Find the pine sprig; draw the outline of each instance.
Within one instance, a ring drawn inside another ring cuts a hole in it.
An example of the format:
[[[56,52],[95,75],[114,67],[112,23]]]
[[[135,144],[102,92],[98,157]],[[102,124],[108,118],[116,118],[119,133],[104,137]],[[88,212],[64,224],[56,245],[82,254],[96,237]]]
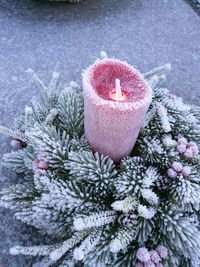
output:
[[[81,180],[89,182],[94,187],[96,194],[102,197],[106,197],[110,193],[112,184],[114,179],[116,175],[116,170],[113,161],[107,157],[100,155],[97,153],[93,154],[92,152],[84,152],[80,153],[74,152],[70,152],[68,162],[67,160],[65,164],[65,168],[70,171],[69,172],[72,177],[77,180]]]
[[[31,147],[28,147],[21,150],[15,151],[11,151],[13,152],[4,155],[3,158],[3,162],[4,166],[5,166],[18,174],[22,174],[29,175],[33,174],[33,161],[35,157],[35,154]]]
[[[59,116],[60,127],[64,129],[71,137],[81,136],[83,133],[83,98],[81,94],[79,92],[79,87],[73,84],[70,84],[72,85],[63,90],[59,98],[58,106]]]

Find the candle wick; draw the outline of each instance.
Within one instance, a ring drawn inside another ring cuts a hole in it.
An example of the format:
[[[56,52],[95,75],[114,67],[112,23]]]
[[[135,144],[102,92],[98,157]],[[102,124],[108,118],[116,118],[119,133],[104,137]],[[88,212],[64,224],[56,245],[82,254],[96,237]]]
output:
[[[121,99],[122,97],[122,92],[121,88],[120,81],[119,79],[115,79],[115,83],[116,95],[116,99]]]

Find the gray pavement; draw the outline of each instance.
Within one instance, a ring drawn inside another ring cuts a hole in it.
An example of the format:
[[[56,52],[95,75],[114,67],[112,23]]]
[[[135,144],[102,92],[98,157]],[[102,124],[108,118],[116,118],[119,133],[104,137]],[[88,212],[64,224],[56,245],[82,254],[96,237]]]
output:
[[[127,61],[142,71],[170,62],[172,66],[172,70],[168,77],[166,84],[171,91],[180,95],[190,103],[200,104],[200,18],[188,4],[182,0],[87,0],[79,4],[57,3],[33,0],[0,0],[0,124],[7,126],[12,126],[13,119],[30,99],[37,96],[37,91],[24,71],[31,66],[46,82],[50,77],[52,70],[60,71],[62,83],[72,80],[80,81],[82,69],[92,63],[102,50],[107,51],[108,55]],[[35,230],[22,224],[13,218],[10,212],[2,210],[0,216],[0,267],[27,267],[32,266],[31,260],[20,257],[11,257],[7,252],[9,247],[14,244],[38,244],[42,242]],[[16,182],[16,177],[1,169],[0,188]],[[9,150],[7,138],[0,136],[0,155]]]

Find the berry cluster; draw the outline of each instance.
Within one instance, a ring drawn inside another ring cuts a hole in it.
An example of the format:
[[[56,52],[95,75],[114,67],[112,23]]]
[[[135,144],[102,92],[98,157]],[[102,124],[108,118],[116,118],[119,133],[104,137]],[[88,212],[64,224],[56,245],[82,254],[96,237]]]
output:
[[[33,169],[35,173],[39,175],[43,175],[45,170],[47,170],[49,168],[49,164],[44,155],[40,154],[38,154],[33,164]]]
[[[175,178],[178,174],[182,174],[185,177],[189,176],[191,173],[191,168],[188,166],[184,166],[179,162],[173,162],[172,166],[170,166],[172,167],[168,169],[167,173],[170,178]]]
[[[178,152],[187,158],[190,158],[198,156],[199,152],[199,150],[197,144],[194,142],[188,142],[186,138],[182,137],[178,139],[177,146],[176,148]]]
[[[163,259],[166,259],[168,254],[167,249],[165,246],[160,245],[154,250],[148,251],[148,249],[144,247],[143,247],[138,250],[136,255],[138,260],[140,260],[136,263],[135,267],[163,267],[162,262]]]

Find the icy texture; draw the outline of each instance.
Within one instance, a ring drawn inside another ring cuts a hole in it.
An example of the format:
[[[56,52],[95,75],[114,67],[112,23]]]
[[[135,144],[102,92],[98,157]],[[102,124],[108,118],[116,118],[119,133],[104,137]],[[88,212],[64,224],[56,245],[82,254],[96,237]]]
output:
[[[86,70],[83,74],[83,80],[84,102],[85,107],[84,112],[84,119],[85,133],[89,143],[94,150],[111,157],[116,162],[131,152],[139,133],[141,126],[152,99],[151,89],[141,75],[132,67],[126,63],[115,59],[102,59],[104,60],[98,61]],[[113,101],[109,99],[110,92],[112,92],[112,87],[114,87],[114,82],[117,77],[121,82],[122,89],[126,97],[124,101]]]
[[[140,75],[136,71],[136,70],[127,64],[118,60],[114,59],[105,59],[95,63],[90,69],[88,73],[91,85],[94,91],[102,98],[106,100],[112,100],[110,96],[112,91],[115,90],[115,84],[117,78],[120,82],[122,91],[125,96],[124,102],[136,102],[144,98],[147,92],[147,86]]]

